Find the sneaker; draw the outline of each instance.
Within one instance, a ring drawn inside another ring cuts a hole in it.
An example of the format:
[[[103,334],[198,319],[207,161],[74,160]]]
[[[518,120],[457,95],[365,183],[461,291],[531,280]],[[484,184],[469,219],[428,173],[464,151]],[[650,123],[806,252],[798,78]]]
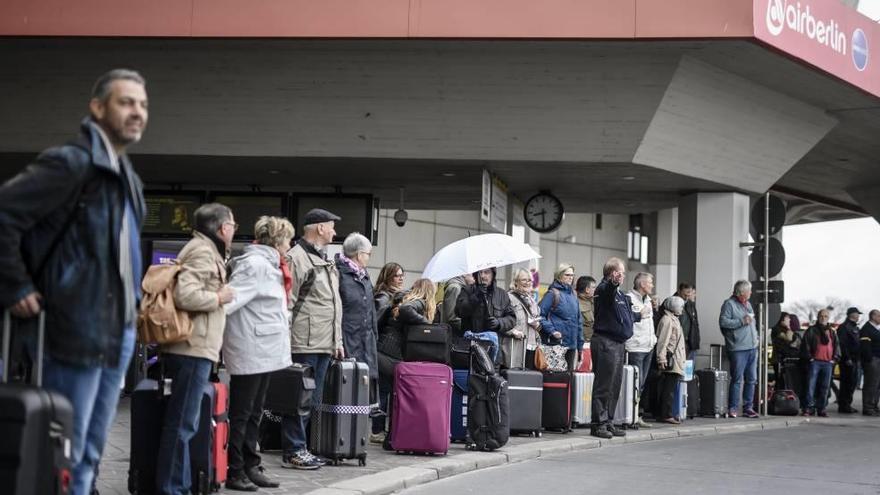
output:
[[[842,407],[838,408],[838,412],[842,414],[853,414],[858,413],[858,410],[850,406],[846,407]]]
[[[812,410],[806,409],[802,412],[802,416],[808,417],[813,416]]]
[[[743,416],[747,418],[759,418],[759,414],[755,411],[751,409],[748,409],[743,412]]]
[[[370,443],[379,444],[383,444],[386,438],[386,433],[384,432],[380,432],[378,433],[372,433],[369,438]]]
[[[822,418],[828,417],[827,411],[825,410],[819,410],[817,414],[818,417],[824,417]]]
[[[282,456],[281,466],[284,468],[306,470],[313,470],[318,469],[322,466],[307,450],[302,450],[291,456]]]
[[[246,470],[246,477],[255,485],[262,488],[278,488],[281,483],[271,480],[265,473],[263,466],[256,466],[256,467]]]
[[[320,465],[320,466],[324,466],[330,463],[331,462],[327,459],[323,457],[315,455],[309,452],[308,454],[311,458],[314,461]]]
[[[625,430],[619,427],[612,424],[608,426],[608,429],[614,437],[624,437],[626,434]]]
[[[229,490],[252,492],[258,491],[258,486],[245,476],[241,475],[242,476],[229,477],[225,483],[225,488]]]
[[[645,422],[643,418],[639,418],[638,422],[636,423],[639,428],[643,428],[647,429],[652,428],[652,425],[646,422]]]
[[[606,439],[612,439],[613,435],[606,425],[601,425],[592,428],[591,435],[599,438]]]
[[[663,419],[664,424],[665,423],[676,425],[680,425],[681,421],[676,418],[672,417]]]
[[[738,416],[738,414],[736,410],[730,410],[728,414],[728,417],[731,418],[737,418]]]

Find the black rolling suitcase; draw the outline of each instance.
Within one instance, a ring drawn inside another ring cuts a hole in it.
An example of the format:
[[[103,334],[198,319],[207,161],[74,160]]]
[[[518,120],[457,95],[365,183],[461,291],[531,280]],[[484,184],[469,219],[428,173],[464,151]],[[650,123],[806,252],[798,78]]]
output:
[[[472,344],[472,363],[470,373],[468,377],[468,393],[467,426],[470,448],[475,450],[492,451],[504,446],[509,441],[509,415],[508,382],[495,371],[494,362],[483,348],[476,344]]]
[[[70,454],[73,431],[73,409],[69,401],[63,395],[40,388],[42,384],[42,366],[45,336],[45,313],[40,313],[37,324],[38,328],[36,360],[32,375],[34,384],[7,383],[12,328],[11,315],[6,311],[3,317],[3,383],[0,387],[0,485],[2,493],[13,495],[51,495],[68,493],[71,476],[71,463]]]
[[[542,372],[519,368],[502,370],[501,374],[508,381],[509,423],[511,433],[527,433],[536,437],[541,437],[543,400],[543,376]],[[523,349],[525,354],[525,345]]]
[[[151,379],[144,379],[136,386],[131,395],[130,436],[130,462],[128,476],[128,492],[134,494],[152,494],[156,492],[155,480],[160,440],[164,420],[165,404],[170,394],[170,380],[159,381]]]
[[[700,396],[700,416],[715,417],[728,416],[728,399],[730,380],[729,372],[713,367],[713,349],[717,348],[719,355],[719,368],[721,361],[722,347],[719,345],[710,345],[710,364],[709,368],[700,370],[695,373],[695,378],[699,378]]]
[[[571,390],[572,376],[571,372],[560,372],[544,371],[543,377],[542,420],[542,425],[545,430],[554,430],[566,433],[571,432]]]
[[[311,417],[311,436],[310,449],[315,454],[329,459],[335,464],[344,459],[358,459],[360,466],[366,465],[366,448],[370,431],[369,425],[370,403],[370,387],[369,368],[365,363],[357,362],[353,359],[333,360],[328,370],[321,404],[316,404]]]

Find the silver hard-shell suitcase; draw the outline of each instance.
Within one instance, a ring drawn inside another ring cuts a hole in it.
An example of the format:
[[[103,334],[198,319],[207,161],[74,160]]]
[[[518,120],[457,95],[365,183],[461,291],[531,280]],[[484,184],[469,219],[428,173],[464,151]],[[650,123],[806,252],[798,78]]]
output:
[[[592,403],[592,393],[594,378],[594,373],[586,373],[576,372],[573,374],[572,397],[572,422],[574,426],[584,426],[589,425],[591,421]]]

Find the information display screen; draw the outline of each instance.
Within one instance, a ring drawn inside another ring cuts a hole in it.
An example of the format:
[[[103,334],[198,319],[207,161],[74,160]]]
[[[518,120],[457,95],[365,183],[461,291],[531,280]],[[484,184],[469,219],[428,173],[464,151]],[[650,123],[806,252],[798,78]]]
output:
[[[226,194],[222,193],[213,196],[213,201],[227,206],[232,210],[235,220],[239,225],[239,229],[236,235],[237,238],[254,238],[254,226],[259,217],[264,215],[273,216],[288,217],[286,195],[254,195]]]
[[[149,247],[150,264],[164,264],[173,262],[178,256],[181,251],[188,241],[153,241],[148,243]]]
[[[342,242],[346,236],[353,232],[359,232],[373,242],[373,205],[372,196],[366,195],[339,196],[335,195],[323,196],[319,195],[311,196],[303,195],[296,198],[296,220],[297,236],[302,233],[303,218],[307,212],[314,208],[321,208],[329,211],[341,217],[341,221],[336,222],[335,226],[336,236],[333,242]]]
[[[171,193],[153,193],[147,192],[145,196],[146,208],[146,215],[144,221],[143,234],[148,235],[176,236],[187,237],[191,234],[193,222],[193,213],[200,206],[202,199],[199,194]]]

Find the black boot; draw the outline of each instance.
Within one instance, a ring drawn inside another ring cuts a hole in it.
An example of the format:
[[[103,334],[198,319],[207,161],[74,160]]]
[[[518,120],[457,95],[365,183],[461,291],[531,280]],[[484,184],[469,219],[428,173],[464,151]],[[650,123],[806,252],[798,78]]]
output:
[[[271,480],[264,472],[264,468],[261,466],[257,466],[246,470],[247,477],[256,486],[264,488],[276,488],[280,486],[278,482]]]

